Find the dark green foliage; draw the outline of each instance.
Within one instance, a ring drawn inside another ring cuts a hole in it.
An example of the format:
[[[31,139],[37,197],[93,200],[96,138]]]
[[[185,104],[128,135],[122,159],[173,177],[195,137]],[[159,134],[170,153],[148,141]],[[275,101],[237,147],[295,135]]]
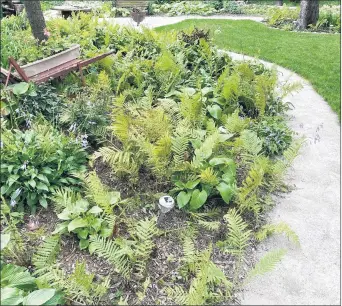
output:
[[[263,143],[263,149],[266,155],[271,157],[282,154],[290,145],[292,141],[293,133],[289,128],[286,123],[282,118],[278,117],[265,117],[253,128],[257,133],[258,137],[264,140]]]
[[[24,132],[17,130],[6,130],[2,131],[2,146],[1,181],[2,185],[1,189],[1,193],[5,198],[11,202],[11,206],[23,210],[25,205],[29,206],[33,213],[38,203],[45,208],[48,206],[47,199],[56,188],[62,186],[76,187],[80,185],[80,181],[73,175],[85,170],[85,164],[87,160],[87,154],[81,146],[81,144],[76,142],[73,138],[65,136],[56,130],[51,126],[47,125],[34,124],[32,128]]]

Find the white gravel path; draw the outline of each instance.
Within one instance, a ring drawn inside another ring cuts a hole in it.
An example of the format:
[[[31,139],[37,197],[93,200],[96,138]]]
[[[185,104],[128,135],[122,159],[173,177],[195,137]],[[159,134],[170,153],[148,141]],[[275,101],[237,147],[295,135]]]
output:
[[[241,298],[241,305],[341,305],[340,294],[340,127],[337,116],[323,99],[315,92],[310,83],[287,69],[277,66],[280,81],[300,81],[303,85],[303,89],[285,99],[294,105],[295,109],[289,112],[291,118],[290,125],[300,136],[304,136],[307,140],[289,173],[288,183],[296,187],[292,192],[277,200],[277,205],[269,215],[270,223],[286,222],[299,236],[301,248],[297,248],[281,237],[272,237],[258,247],[259,258],[269,250],[277,248],[286,248],[290,250],[275,270],[261,278],[257,278],[249,284]],[[229,52],[233,59],[239,60],[253,58]],[[267,67],[273,64],[262,61]]]
[[[172,17],[164,16],[148,16],[141,22],[141,26],[152,28],[158,27],[166,25],[173,24],[189,19],[204,19],[237,20],[250,20],[258,22],[262,22],[263,17],[250,16],[242,15],[235,16],[231,15],[223,15],[201,16],[193,15],[189,16],[185,15],[183,16],[176,16]],[[110,22],[110,23],[136,27],[136,23],[132,19],[131,17],[120,17],[118,18],[105,18],[106,21]],[[99,18],[102,19],[103,20],[104,18]]]

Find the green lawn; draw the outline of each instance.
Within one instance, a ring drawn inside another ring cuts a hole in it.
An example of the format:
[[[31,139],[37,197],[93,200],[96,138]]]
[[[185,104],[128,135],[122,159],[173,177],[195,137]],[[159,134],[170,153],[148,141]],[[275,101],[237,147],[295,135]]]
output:
[[[336,113],[340,116],[340,106],[341,102],[340,89],[340,34],[321,34],[288,32],[270,28],[263,24],[251,21],[213,20],[187,20],[180,23],[157,28],[157,31],[167,31],[173,29],[180,30],[194,26],[202,28],[210,29],[215,42],[219,48],[230,50],[235,52],[258,57],[287,68],[299,74],[310,81],[320,95],[322,95]]]

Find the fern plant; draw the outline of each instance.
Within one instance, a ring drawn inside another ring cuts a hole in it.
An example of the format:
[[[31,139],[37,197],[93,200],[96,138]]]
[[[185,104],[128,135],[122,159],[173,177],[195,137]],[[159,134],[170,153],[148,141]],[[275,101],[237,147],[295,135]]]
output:
[[[188,268],[191,269],[188,271],[195,273],[195,277],[192,279],[188,293],[181,286],[168,287],[167,290],[168,296],[180,305],[203,305],[209,302],[219,302],[229,297],[231,294],[232,283],[225,277],[224,273],[210,260],[212,249],[211,245],[207,250],[200,252],[196,251],[190,238],[185,238],[184,245],[184,255],[183,260]],[[224,289],[224,293],[214,289],[221,285]]]
[[[273,234],[285,234],[287,238],[298,246],[300,245],[299,238],[297,234],[289,227],[289,225],[283,222],[281,222],[277,224],[267,224],[262,227],[255,235],[258,241],[261,241],[265,239],[269,236]]]
[[[95,253],[99,256],[104,258],[114,265],[116,271],[120,273],[124,277],[128,279],[132,269],[132,262],[134,259],[134,255],[133,246],[135,242],[121,239],[117,239],[113,241],[99,236],[91,236],[90,239],[89,251],[91,254]]]
[[[37,250],[34,254],[32,258],[32,262],[34,266],[38,269],[48,266],[53,265],[60,250],[60,236],[58,235],[52,235],[48,237],[47,237],[43,243]]]

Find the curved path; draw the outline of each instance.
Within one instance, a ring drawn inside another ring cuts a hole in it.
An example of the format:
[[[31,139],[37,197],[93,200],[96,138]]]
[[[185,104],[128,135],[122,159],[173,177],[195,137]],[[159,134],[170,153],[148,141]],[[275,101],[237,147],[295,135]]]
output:
[[[314,90],[310,83],[289,70],[276,66],[278,71],[280,84],[288,80],[292,82],[298,81],[303,84],[303,88],[298,92],[285,98],[294,105],[295,109],[289,112],[291,126],[300,136],[304,136],[307,141],[289,172],[288,183],[295,187],[292,192],[277,199],[277,205],[269,215],[269,223],[284,221],[296,232],[300,239],[301,247],[297,249],[283,237],[272,237],[258,246],[257,257],[263,256],[268,250],[283,247],[289,250],[287,254],[275,270],[261,278],[257,278],[248,285],[241,297],[241,305],[340,305],[340,127],[337,115],[332,111],[327,103]],[[187,16],[177,17],[147,17],[142,24],[148,27],[156,27],[179,22],[188,19],[248,19],[260,22],[263,18],[244,16],[211,16],[205,17]],[[110,20],[123,25],[133,25],[131,18],[116,18]],[[237,60],[253,58],[229,52],[233,59]],[[267,67],[275,65],[262,61]]]
[[[217,19],[238,20],[250,20],[258,22],[262,22],[264,18],[255,16],[237,15],[239,16],[233,15],[213,15],[209,16],[191,15],[183,15],[181,16],[176,16],[172,17],[164,16],[148,16],[141,22],[141,26],[152,28],[173,24],[189,19]],[[136,27],[136,23],[132,19],[131,17],[120,17],[118,18],[100,18],[100,21],[104,19],[109,22],[121,25],[128,25]]]
[[[277,248],[288,248],[288,253],[276,269],[263,277],[254,279],[247,287],[241,298],[241,305],[340,305],[340,136],[340,127],[337,116],[330,108],[323,98],[317,94],[309,83],[289,70],[276,66],[278,71],[280,84],[288,79],[292,82],[300,81],[304,87],[298,92],[287,97],[285,101],[290,101],[296,108],[289,112],[291,128],[307,140],[289,173],[288,182],[295,190],[281,198],[277,198],[277,204],[269,214],[269,223],[286,222],[299,236],[301,247],[297,249],[283,237],[273,237],[258,246],[257,257],[261,257],[269,250]],[[237,60],[246,59],[250,61],[251,57],[229,52],[233,59]],[[275,65],[265,62],[259,61],[270,67]]]

